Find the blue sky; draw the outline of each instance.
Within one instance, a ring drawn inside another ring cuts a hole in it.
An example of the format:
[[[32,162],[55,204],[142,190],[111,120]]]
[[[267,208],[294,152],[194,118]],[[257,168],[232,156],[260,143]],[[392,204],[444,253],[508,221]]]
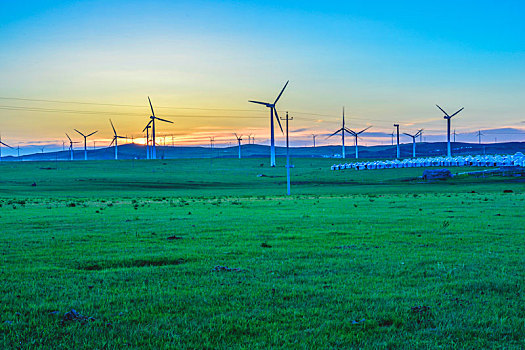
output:
[[[4,141],[13,143],[60,142],[72,128],[99,129],[100,141],[110,139],[109,116],[121,132],[138,138],[149,112],[146,103],[148,94],[160,113],[176,123],[159,128],[159,134],[172,135],[181,143],[197,143],[213,135],[227,139],[232,132],[255,134],[258,143],[268,139],[268,113],[264,108],[248,104],[247,99],[272,100],[287,79],[291,83],[279,104],[279,111],[292,111],[296,141],[305,140],[312,133],[322,134],[339,128],[342,105],[346,106],[348,124],[359,129],[371,124],[376,132],[391,133],[393,122],[400,122],[403,131],[411,132],[423,127],[436,140],[445,139],[445,122],[436,107],[436,102],[448,110],[466,108],[453,122],[453,127],[464,133],[503,127],[524,128],[525,88],[525,3],[521,1],[443,1],[439,2],[391,1],[310,2],[306,1],[172,1],[168,2],[92,1],[29,1],[22,5],[9,3],[0,14],[0,74],[4,81],[0,88],[0,128]],[[123,105],[128,107],[20,100],[14,98]],[[390,142],[389,138],[373,138],[370,143]]]

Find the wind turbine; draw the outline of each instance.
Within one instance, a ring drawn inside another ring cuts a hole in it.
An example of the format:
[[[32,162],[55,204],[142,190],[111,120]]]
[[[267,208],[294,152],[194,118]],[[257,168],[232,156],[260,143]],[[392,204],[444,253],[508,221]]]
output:
[[[70,152],[70,160],[73,160],[73,144],[75,143],[79,143],[77,142],[73,142],[72,140],[66,132],[66,135],[70,142],[69,150]]]
[[[478,143],[481,144],[481,136],[484,135],[481,131],[480,129],[477,134],[478,136]]]
[[[342,127],[336,131],[332,134],[327,137],[327,139],[335,135],[340,132],[341,132],[342,142],[342,158],[346,158],[345,155],[345,131],[351,134],[353,133],[345,127],[345,119],[344,108],[343,106],[342,113]],[[314,141],[315,143],[315,139],[314,137]]]
[[[417,157],[416,156],[416,138],[422,133],[423,129],[419,129],[417,133],[413,135],[407,133],[403,133],[406,135],[412,138],[413,142],[413,158]]]
[[[74,129],[75,131],[84,137],[84,146],[85,156],[85,160],[87,160],[87,137],[88,137],[98,132],[98,130],[91,133],[87,135],[85,135],[76,129]]]
[[[358,137],[359,135],[367,130],[373,126],[370,126],[358,132],[352,131],[354,130],[347,129],[346,128],[347,132],[351,133],[355,138],[355,149],[356,157],[354,158],[358,159]]]
[[[270,165],[275,168],[275,150],[274,127],[274,114],[275,112],[275,117],[277,121],[282,132],[284,133],[279,118],[277,111],[275,106],[278,101],[283,93],[289,82],[288,80],[283,88],[273,103],[263,102],[251,100],[247,101],[249,102],[263,105],[270,108],[270,130],[271,154],[271,158]]]
[[[150,98],[148,95],[148,99],[152,113],[152,116],[150,116],[150,121],[148,124],[148,126],[151,122],[152,130],[152,144],[151,157],[152,159],[156,159],[156,142],[155,137],[156,139],[155,131],[156,133],[155,124],[155,120],[157,120],[169,123],[173,123],[174,122],[168,120],[156,117],[154,112]]]
[[[0,136],[0,162],[1,160],[1,147],[2,145],[12,149],[14,148],[1,141],[1,134]]]
[[[214,141],[215,141],[214,137],[209,137],[210,141],[210,149],[214,149]]]
[[[150,144],[149,130],[151,127],[151,119],[150,121],[145,127],[142,131],[142,132],[146,131],[146,159],[150,159],[150,148],[149,144]]]
[[[316,146],[316,144],[315,140],[318,135],[316,134],[312,134],[313,142],[313,148],[317,147]]]
[[[118,135],[110,118],[109,120],[114,133],[114,137],[113,137],[112,141],[109,146],[111,147],[111,146],[114,142],[115,146],[115,160],[119,159],[118,158],[118,138],[122,138],[125,139],[126,137]]]
[[[436,104],[437,107],[445,114],[443,118],[447,120],[447,156],[450,157],[451,157],[451,153],[450,134],[451,118],[458,114],[460,112],[465,108],[463,107],[453,114],[452,115],[448,115],[440,106]]]
[[[241,159],[241,146],[242,136],[243,135],[239,136],[235,133],[234,134],[238,142],[238,158]]]

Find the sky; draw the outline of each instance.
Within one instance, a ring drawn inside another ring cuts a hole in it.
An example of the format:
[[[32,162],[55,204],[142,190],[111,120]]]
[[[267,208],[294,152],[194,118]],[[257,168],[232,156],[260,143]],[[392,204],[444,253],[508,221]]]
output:
[[[439,104],[450,114],[461,108],[466,108],[451,121],[458,141],[477,142],[477,131],[483,129],[483,142],[525,141],[525,1],[322,1],[47,1],[3,2],[0,17],[0,131],[3,142],[28,150],[36,147],[61,148],[67,132],[76,142],[81,140],[74,128],[86,133],[99,130],[91,139],[97,146],[108,145],[112,138],[111,118],[119,134],[143,143],[143,130],[151,113],[147,99],[149,95],[158,116],[174,122],[157,124],[157,136],[177,145],[207,144],[213,136],[217,145],[235,144],[233,133],[255,136],[255,143],[269,143],[269,111],[264,106],[248,103],[251,99],[272,102],[288,79],[289,84],[277,106],[280,116],[290,115],[291,145],[312,145],[312,134],[318,134],[316,144],[340,144],[340,137],[325,138],[340,127],[343,105],[345,109],[347,127],[356,131],[372,126],[362,137],[360,145],[390,144],[394,123],[399,123],[401,132],[414,133],[424,128],[424,141],[446,141],[446,121],[435,105]],[[276,129],[277,145],[284,145],[284,135]],[[15,151],[3,148],[3,155]],[[410,138],[403,136],[402,142],[411,142]]]

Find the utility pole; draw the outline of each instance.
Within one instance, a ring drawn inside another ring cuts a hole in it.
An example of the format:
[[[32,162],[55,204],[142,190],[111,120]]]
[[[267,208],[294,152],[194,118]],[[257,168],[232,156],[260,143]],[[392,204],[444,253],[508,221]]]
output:
[[[286,164],[287,172],[287,193],[288,197],[291,193],[290,188],[291,187],[290,182],[290,172],[289,151],[289,120],[293,120],[293,116],[291,119],[288,115],[288,111],[286,114],[286,118],[281,118],[281,120],[286,120],[286,156],[287,160]]]
[[[394,124],[394,128],[395,126],[397,130],[397,158],[400,158],[400,148],[399,139],[400,141],[399,136],[399,124]]]

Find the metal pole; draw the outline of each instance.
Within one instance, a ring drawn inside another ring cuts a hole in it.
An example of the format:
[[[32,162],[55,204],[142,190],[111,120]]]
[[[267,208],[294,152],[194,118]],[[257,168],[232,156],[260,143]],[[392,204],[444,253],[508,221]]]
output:
[[[287,179],[287,195],[289,196],[291,193],[290,172],[289,151],[289,120],[293,120],[293,117],[289,119],[288,113],[287,111],[286,116],[286,118],[281,118],[281,120],[286,120],[286,159]]]
[[[397,158],[400,158],[400,152],[399,135],[399,124],[394,124],[394,127],[396,127],[397,133],[397,150],[396,155],[397,153]]]

